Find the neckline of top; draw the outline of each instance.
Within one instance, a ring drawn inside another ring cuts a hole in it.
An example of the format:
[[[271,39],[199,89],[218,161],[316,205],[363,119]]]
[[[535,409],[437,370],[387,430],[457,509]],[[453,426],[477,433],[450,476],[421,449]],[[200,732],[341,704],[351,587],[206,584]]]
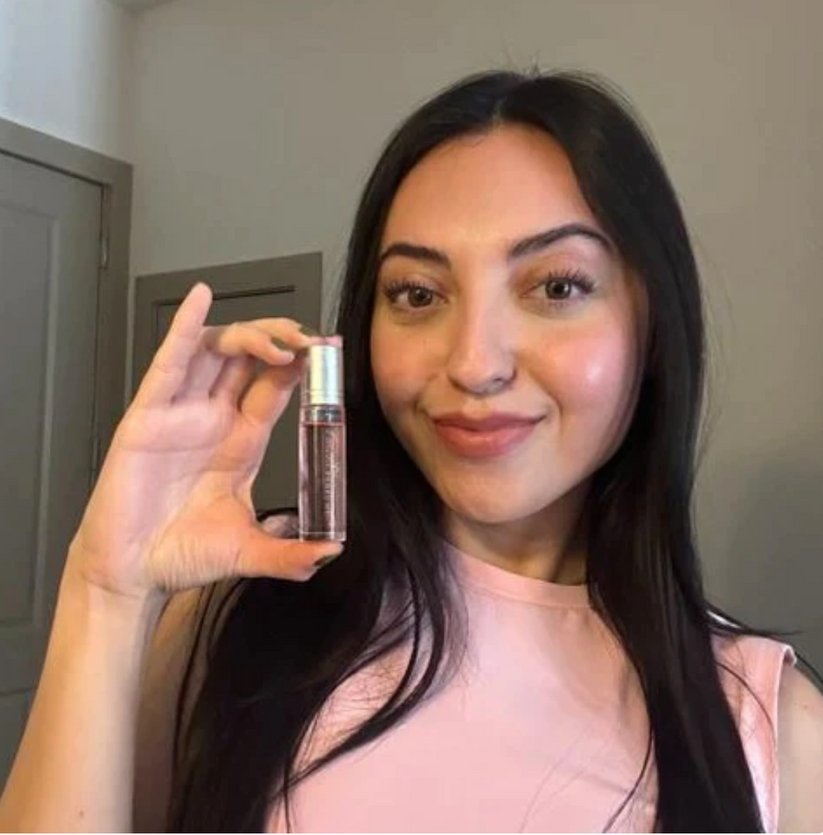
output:
[[[441,538],[444,545],[462,571],[462,576],[475,586],[494,594],[544,606],[568,608],[591,608],[587,584],[572,585],[556,583],[523,575],[498,566],[460,549],[448,540]]]

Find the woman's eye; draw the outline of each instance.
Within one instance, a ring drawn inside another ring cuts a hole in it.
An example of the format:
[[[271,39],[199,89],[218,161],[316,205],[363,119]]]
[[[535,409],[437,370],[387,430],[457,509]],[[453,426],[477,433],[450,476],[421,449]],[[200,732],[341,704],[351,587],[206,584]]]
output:
[[[534,288],[549,303],[550,307],[561,309],[573,304],[592,293],[595,288],[594,282],[586,276],[576,272],[554,274],[547,277]],[[390,304],[400,309],[413,310],[429,309],[435,303],[437,294],[434,290],[413,281],[403,279],[386,285],[383,292]]]
[[[552,279],[544,283],[547,297],[552,301],[566,301],[573,295],[576,288],[580,289],[579,284],[574,280],[562,278],[564,279]]]
[[[585,297],[592,293],[595,288],[594,283],[587,277],[576,272],[565,275],[555,275],[549,277],[538,285],[552,306],[562,307],[573,303],[576,299],[571,297],[575,290],[579,291],[580,296]]]
[[[416,307],[426,306],[431,300],[432,294],[428,289],[421,287],[415,287],[408,290],[408,299],[411,306]]]
[[[430,306],[435,292],[424,286],[407,280],[388,285],[383,292],[387,298],[392,304],[396,304],[401,296],[405,296],[406,300],[405,304],[409,307],[418,309]]]

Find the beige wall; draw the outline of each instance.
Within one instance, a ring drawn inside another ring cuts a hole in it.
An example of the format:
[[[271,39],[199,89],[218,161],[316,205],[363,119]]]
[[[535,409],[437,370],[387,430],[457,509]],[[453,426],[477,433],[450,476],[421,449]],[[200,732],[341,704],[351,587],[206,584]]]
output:
[[[0,0],[0,117],[125,161],[131,161],[131,49],[135,17],[105,0]]]

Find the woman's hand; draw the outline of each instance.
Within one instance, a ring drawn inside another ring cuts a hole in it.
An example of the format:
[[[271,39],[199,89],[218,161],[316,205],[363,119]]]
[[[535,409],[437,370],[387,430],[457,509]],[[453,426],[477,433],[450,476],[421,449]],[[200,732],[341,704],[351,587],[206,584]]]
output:
[[[322,339],[302,334],[298,321],[282,318],[263,319],[224,326],[203,326],[213,298],[209,286],[198,282],[185,297],[134,398],[116,430],[96,484],[70,548],[67,567],[95,586],[127,596],[144,596],[157,591],[168,593],[234,576],[270,576],[303,582],[315,574],[315,562],[323,556],[341,553],[340,542],[308,542],[275,536],[286,532],[286,520],[267,520],[265,529],[257,521],[250,494],[273,428],[284,410],[301,375],[305,359],[300,350]]]

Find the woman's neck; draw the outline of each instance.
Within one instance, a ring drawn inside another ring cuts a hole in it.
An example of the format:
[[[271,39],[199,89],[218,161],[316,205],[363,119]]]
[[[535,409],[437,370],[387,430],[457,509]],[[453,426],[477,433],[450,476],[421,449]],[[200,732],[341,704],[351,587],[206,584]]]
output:
[[[581,536],[577,535],[575,529],[583,526],[572,523],[559,526],[556,519],[552,525],[546,514],[541,518],[532,517],[505,523],[488,524],[446,512],[446,538],[457,548],[489,563],[521,575],[564,585],[582,585],[586,578],[586,550]]]

